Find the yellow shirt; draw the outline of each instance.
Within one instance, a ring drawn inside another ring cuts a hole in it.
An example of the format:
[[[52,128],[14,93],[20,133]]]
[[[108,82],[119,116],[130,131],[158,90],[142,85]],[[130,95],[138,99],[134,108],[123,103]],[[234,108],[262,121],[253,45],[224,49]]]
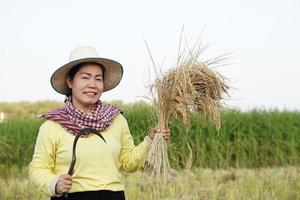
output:
[[[76,163],[74,169],[72,186],[69,192],[73,192],[97,190],[104,190],[120,191],[124,189],[121,171],[128,172],[133,172],[137,170],[145,158],[149,144],[146,140],[135,146],[133,139],[130,133],[126,119],[119,113],[113,120],[107,131],[101,132],[106,141],[106,144],[98,135],[92,135],[87,138],[79,138],[76,149]],[[71,161],[73,143],[75,136],[69,133],[59,124],[53,121],[48,120],[41,125],[37,138],[33,158],[29,166],[29,178],[40,187],[40,189],[50,195],[53,195],[51,191],[51,185],[61,174],[67,174]]]

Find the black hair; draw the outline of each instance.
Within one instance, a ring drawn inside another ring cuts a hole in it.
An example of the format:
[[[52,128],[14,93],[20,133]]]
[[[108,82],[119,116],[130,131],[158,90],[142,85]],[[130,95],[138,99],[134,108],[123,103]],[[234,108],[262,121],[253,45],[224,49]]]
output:
[[[90,64],[96,64],[102,69],[103,79],[104,81],[105,68],[102,64],[90,62],[85,62],[81,63],[77,65],[76,65],[69,70],[69,72],[68,72],[66,77],[71,79],[72,81],[76,73],[80,70],[83,65]],[[72,91],[73,90],[69,89],[66,94],[66,97],[68,97],[72,95]]]

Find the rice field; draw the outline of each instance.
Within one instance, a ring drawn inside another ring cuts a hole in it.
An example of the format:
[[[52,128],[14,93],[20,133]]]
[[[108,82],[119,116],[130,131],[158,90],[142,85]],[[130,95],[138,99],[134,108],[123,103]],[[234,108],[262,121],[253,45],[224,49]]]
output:
[[[294,166],[300,164],[300,113],[288,111],[275,111],[253,110],[249,112],[243,112],[236,110],[225,110],[221,113],[222,119],[222,127],[218,133],[212,124],[206,125],[199,123],[199,116],[195,115],[192,118],[192,126],[188,131],[184,128],[183,124],[177,121],[173,121],[171,125],[171,132],[172,136],[169,142],[169,152],[171,166],[176,169],[184,168],[190,152],[187,143],[191,146],[193,153],[193,167],[212,168],[211,169],[232,167],[241,168],[276,167],[286,166],[290,165]],[[18,116],[10,118],[3,123],[0,123],[0,164],[11,165],[26,166],[30,162],[34,147],[35,141],[39,127],[43,121],[39,119],[23,117]],[[124,114],[128,121],[129,126],[136,143],[139,143],[144,137],[149,129],[155,125],[155,115],[151,106],[144,103],[137,103],[135,104],[121,105],[124,111]]]
[[[233,168],[213,170],[214,169],[195,168],[192,170],[179,172],[172,182],[162,185],[153,180],[146,172],[139,172],[127,175],[125,185],[126,189],[125,193],[128,200],[144,199],[145,200],[295,200],[300,199],[300,167],[285,167],[283,168],[237,169]],[[30,184],[26,176],[27,168],[20,170],[14,166],[7,169],[1,165],[0,191],[0,199],[11,200],[37,199],[42,200],[48,200],[49,198],[35,187]]]
[[[224,110],[221,112],[222,126],[218,133],[213,124],[200,124],[199,116],[193,114],[191,128],[187,130],[182,123],[172,120],[171,127],[172,136],[169,142],[169,152],[171,166],[177,170],[177,175],[173,181],[165,185],[159,184],[150,178],[146,172],[138,172],[126,176],[126,194],[128,199],[159,199],[163,200],[170,199],[248,199],[284,199],[300,199],[300,174],[300,115],[299,111],[254,110],[247,112],[242,112],[238,110]],[[0,124],[0,199],[48,199],[27,181],[27,166],[30,161],[39,127],[43,121],[34,117],[39,114],[45,112],[41,103],[38,111],[31,109],[29,114],[27,110],[15,112],[14,107],[9,104],[10,112],[6,111],[10,117]],[[120,102],[114,102],[124,110],[124,114],[128,121],[129,126],[136,143],[141,142],[148,130],[156,124],[155,114],[152,107],[143,102],[125,105]],[[191,146],[193,153],[193,161],[191,167],[187,165],[189,150],[187,143]],[[0,103],[0,107],[3,111],[5,107]],[[52,106],[47,105],[47,109]]]

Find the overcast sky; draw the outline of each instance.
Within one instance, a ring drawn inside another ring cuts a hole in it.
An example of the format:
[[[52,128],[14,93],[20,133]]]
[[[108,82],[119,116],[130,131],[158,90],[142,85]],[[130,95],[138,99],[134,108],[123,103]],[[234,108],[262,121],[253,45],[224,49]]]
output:
[[[207,59],[230,51],[232,64],[216,69],[230,80],[229,84],[235,88],[230,91],[231,97],[226,102],[229,106],[245,110],[253,108],[264,108],[295,109],[300,110],[300,4],[300,0],[255,0],[249,1],[229,0],[223,1],[211,0],[207,1],[175,0],[128,1],[56,0],[0,0],[0,102],[27,100],[31,101],[44,100],[64,100],[63,96],[55,92],[51,87],[49,79],[52,73],[59,67],[68,62],[70,50],[76,47],[84,45],[92,46],[97,49],[100,57],[113,59],[121,63],[124,68],[124,76],[119,86],[112,91],[103,93],[102,100],[121,100],[125,102],[131,102],[142,100],[141,96],[146,95],[145,84],[149,79],[148,72],[151,64],[144,40],[146,39],[155,60],[159,64],[166,60],[163,65],[166,69],[175,63],[181,29],[184,24],[184,36],[185,40],[201,38],[202,43],[212,45],[200,58]]]

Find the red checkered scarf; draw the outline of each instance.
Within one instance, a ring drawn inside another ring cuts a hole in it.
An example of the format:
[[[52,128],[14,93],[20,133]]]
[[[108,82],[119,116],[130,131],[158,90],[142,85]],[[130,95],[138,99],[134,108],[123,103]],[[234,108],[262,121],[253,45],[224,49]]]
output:
[[[96,102],[93,106],[90,114],[87,114],[77,109],[73,106],[71,97],[68,97],[65,102],[64,108],[60,108],[43,115],[41,115],[41,119],[42,118],[54,121],[58,123],[63,126],[66,130],[75,135],[83,128],[92,128],[98,131],[102,131],[107,129],[111,123],[115,116],[122,112],[120,109],[109,104],[104,106],[103,107],[100,100]]]

